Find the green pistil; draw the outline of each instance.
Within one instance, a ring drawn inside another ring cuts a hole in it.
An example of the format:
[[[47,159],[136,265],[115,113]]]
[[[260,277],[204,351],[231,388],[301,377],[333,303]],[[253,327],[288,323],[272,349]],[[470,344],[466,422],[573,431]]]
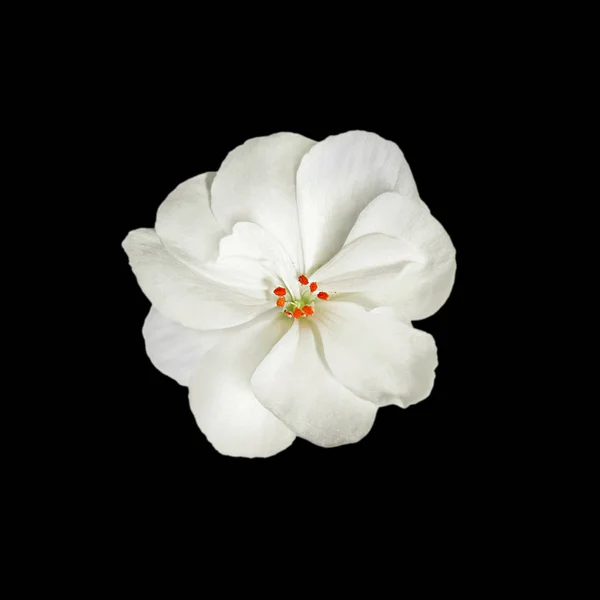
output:
[[[302,310],[306,306],[313,306],[314,298],[312,292],[304,292],[299,299],[295,299],[290,301],[286,303],[284,309],[292,313],[296,307]]]

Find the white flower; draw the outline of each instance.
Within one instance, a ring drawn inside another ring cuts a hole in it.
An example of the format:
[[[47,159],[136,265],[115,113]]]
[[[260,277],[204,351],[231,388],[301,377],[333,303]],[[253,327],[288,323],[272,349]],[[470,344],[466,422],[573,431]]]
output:
[[[140,286],[153,305],[142,329],[149,358],[158,369],[188,388],[191,409],[202,432],[220,453],[236,456],[271,456],[288,447],[297,435],[325,448],[355,442],[370,432],[378,407],[391,404],[406,407],[425,399],[432,390],[438,353],[432,336],[413,328],[410,322],[433,315],[449,297],[456,270],[455,251],[447,233],[419,197],[411,171],[399,147],[370,132],[354,131],[326,138],[318,143],[291,132],[251,139],[228,154],[218,172],[202,174],[179,185],[159,207],[154,229],[136,229],[122,242]]]

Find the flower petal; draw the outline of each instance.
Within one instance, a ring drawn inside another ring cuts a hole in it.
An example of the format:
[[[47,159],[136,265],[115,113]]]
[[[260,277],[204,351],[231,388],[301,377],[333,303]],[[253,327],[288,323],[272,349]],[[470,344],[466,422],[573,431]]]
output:
[[[314,146],[303,158],[297,173],[297,189],[298,209],[306,272],[310,273],[325,263],[339,251],[359,214],[368,203],[384,191],[395,191],[409,195],[418,195],[412,174],[403,154],[397,145],[374,134],[362,131],[353,131],[329,137]]]
[[[313,145],[314,141],[294,133],[279,133],[274,135],[250,139],[229,153],[219,169],[211,188],[213,212],[222,226],[230,230],[237,221],[250,221],[261,226],[277,238],[292,260],[297,271],[303,273],[302,254],[298,223],[295,184],[296,172],[303,156]]]
[[[250,381],[252,374],[258,365],[290,326],[289,321],[278,311],[274,310],[239,328],[234,335],[229,335],[222,341],[216,344],[204,357],[191,378],[189,388],[190,406],[199,427],[213,446],[223,454],[248,457],[265,457],[273,455],[288,447],[296,437],[279,419],[261,405],[252,392]]]
[[[413,248],[402,241],[384,234],[374,233],[359,238],[346,245],[326,264],[311,275],[311,279],[318,281],[321,288],[329,293],[337,293],[360,292],[371,293],[378,301],[373,306],[390,304],[384,300],[390,300],[383,293],[379,293],[382,288],[388,289],[391,280],[396,277],[412,263],[420,260],[420,256]]]
[[[353,298],[366,306],[395,306],[412,320],[423,319],[435,313],[446,301],[452,289],[456,272],[455,249],[449,236],[441,224],[433,217],[425,204],[419,198],[403,196],[395,193],[384,193],[376,198],[361,212],[340,253],[313,275],[324,289],[330,288],[339,292],[361,292]]]
[[[155,230],[166,249],[177,256],[182,255],[186,261],[199,264],[216,258],[219,240],[225,233],[216,220],[210,207],[210,187],[215,175],[209,172],[192,178],[182,183],[169,194],[159,207],[156,219]]]
[[[185,327],[161,314],[156,308],[152,306],[145,320],[142,330],[147,353],[152,363],[159,371],[175,380],[182,386],[187,386],[191,375],[198,365],[203,356],[222,338],[226,330],[202,331]]]
[[[232,267],[227,278],[222,270],[220,275],[231,282],[229,286],[215,280],[181,262],[166,250],[153,229],[139,229],[130,232],[123,242],[123,246],[128,255],[131,267],[143,292],[163,315],[187,327],[198,329],[219,329],[234,326],[248,321],[272,307],[272,303],[265,288],[236,288],[236,269]]]
[[[295,297],[300,296],[300,288],[295,267],[284,249],[275,237],[262,227],[254,223],[240,222],[234,225],[232,234],[223,238],[220,243],[218,266],[225,265],[233,261],[238,265],[240,260],[257,262],[264,270],[266,275],[263,280],[264,288],[271,291],[282,283],[286,286]]]
[[[397,317],[391,308],[379,308],[369,311],[358,305],[350,302],[332,301],[319,308],[313,318],[319,329],[326,359],[336,379],[356,395],[377,405],[396,404],[404,408],[425,399],[432,391],[437,363],[437,351],[433,337],[427,333],[417,330]]]
[[[252,380],[252,386],[258,400],[298,435],[318,445],[328,447],[357,442],[369,432],[375,419],[377,407],[357,397],[334,378],[322,355],[322,349],[315,337],[312,325],[308,322],[295,321],[291,329],[280,340],[255,371]]]

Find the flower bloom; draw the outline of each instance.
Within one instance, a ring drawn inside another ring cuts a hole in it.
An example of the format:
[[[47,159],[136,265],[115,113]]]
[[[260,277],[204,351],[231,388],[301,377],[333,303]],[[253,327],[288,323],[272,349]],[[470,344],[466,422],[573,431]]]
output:
[[[372,133],[352,131],[317,142],[289,132],[251,139],[229,153],[217,173],[205,173],[180,184],[159,206],[154,229],[136,229],[122,243],[140,287],[153,304],[142,328],[148,355],[157,369],[189,388],[190,406],[200,429],[219,452],[232,456],[267,457],[286,449],[297,435],[325,448],[358,441],[371,430],[378,407],[391,404],[405,408],[426,398],[432,390],[438,353],[432,336],[413,327],[411,322],[434,314],[449,297],[456,273],[455,250],[447,233],[421,200],[407,162],[397,145]]]

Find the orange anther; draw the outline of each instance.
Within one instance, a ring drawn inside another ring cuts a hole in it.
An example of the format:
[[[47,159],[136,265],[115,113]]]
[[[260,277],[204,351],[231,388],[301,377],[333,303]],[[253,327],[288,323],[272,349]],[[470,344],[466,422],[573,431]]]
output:
[[[279,297],[281,298],[278,298],[276,304],[278,305],[276,306],[283,307],[285,304],[285,299],[283,297]]]
[[[303,315],[302,311],[298,308],[295,308],[293,312],[293,315],[295,319],[302,317]]]
[[[305,314],[310,316],[314,314],[314,309],[310,306],[306,306],[302,309]]]
[[[315,282],[311,282],[310,285],[310,290],[311,292],[315,292],[318,287],[317,283]]]
[[[304,275],[301,275],[298,279],[299,282],[304,285],[307,285],[309,282],[308,278]]]
[[[286,310],[287,311],[284,311],[285,314],[291,317],[292,315],[292,313],[291,312]]]
[[[273,290],[274,295],[281,296],[281,297],[286,295],[286,291],[285,288],[281,287],[278,287]]]
[[[325,292],[319,292],[316,296],[322,300],[326,300],[329,298],[329,294]]]

